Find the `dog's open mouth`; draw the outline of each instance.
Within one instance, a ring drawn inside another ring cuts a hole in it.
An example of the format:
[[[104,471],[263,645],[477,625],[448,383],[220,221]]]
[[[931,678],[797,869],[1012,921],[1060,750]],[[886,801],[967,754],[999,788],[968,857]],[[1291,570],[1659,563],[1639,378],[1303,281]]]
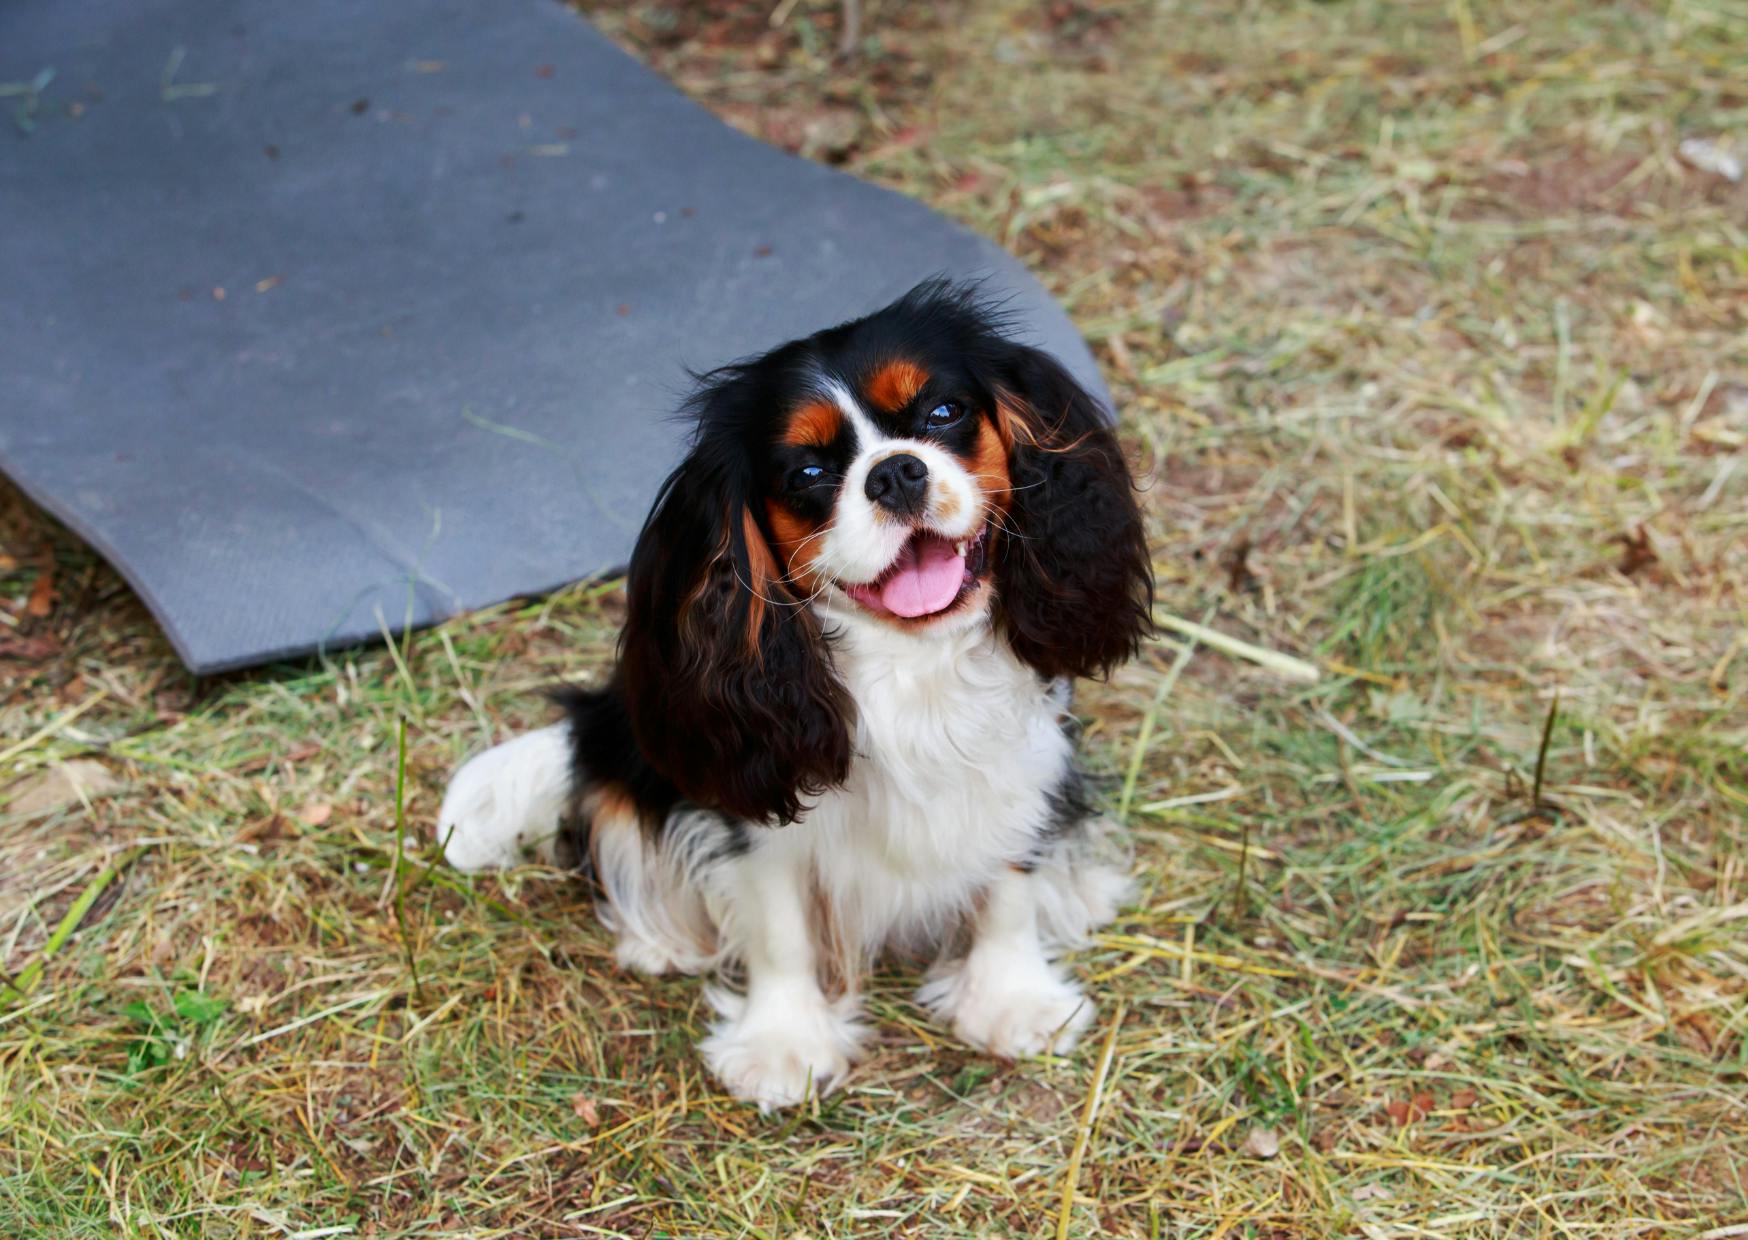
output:
[[[908,619],[926,618],[948,611],[971,589],[986,566],[987,525],[974,536],[953,540],[926,530],[915,530],[888,569],[872,582],[844,585],[850,597],[873,613]]]

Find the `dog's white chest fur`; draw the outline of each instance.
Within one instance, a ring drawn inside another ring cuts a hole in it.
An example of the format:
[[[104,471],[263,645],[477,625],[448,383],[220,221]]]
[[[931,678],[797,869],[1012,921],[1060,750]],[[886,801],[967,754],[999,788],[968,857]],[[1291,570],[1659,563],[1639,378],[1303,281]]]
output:
[[[870,947],[895,934],[928,933],[941,913],[962,911],[968,896],[1025,856],[1051,813],[1050,791],[1061,781],[1070,759],[1070,744],[1063,731],[1064,691],[1043,682],[983,625],[924,640],[888,628],[851,624],[834,636],[834,661],[857,705],[854,760],[844,786],[825,795],[796,827],[758,832],[754,849],[809,863],[821,886],[860,929]]]

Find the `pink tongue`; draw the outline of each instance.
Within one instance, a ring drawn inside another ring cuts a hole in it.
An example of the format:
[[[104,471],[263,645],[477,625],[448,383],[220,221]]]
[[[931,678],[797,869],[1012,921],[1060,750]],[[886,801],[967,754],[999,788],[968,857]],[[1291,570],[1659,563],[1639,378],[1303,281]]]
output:
[[[913,539],[906,547],[891,576],[880,590],[880,600],[889,611],[901,617],[914,618],[940,611],[953,602],[963,584],[964,560],[945,539],[921,536]]]

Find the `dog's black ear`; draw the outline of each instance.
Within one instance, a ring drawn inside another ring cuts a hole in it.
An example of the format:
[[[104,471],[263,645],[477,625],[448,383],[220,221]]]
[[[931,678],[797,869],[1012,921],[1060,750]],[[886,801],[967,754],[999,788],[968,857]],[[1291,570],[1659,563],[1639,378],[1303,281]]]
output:
[[[749,485],[732,451],[700,444],[667,480],[635,546],[627,578],[628,613],[622,637],[619,672],[636,742],[649,762],[689,800],[751,821],[791,823],[805,811],[808,801],[844,780],[850,760],[850,698],[833,670],[830,651],[812,614],[787,588],[750,503]]]
[[[1016,344],[1008,350],[997,389],[997,424],[1008,447],[1011,501],[995,558],[1001,623],[1016,653],[1045,677],[1102,675],[1135,652],[1141,639],[1151,631],[1152,571],[1133,483],[1121,448],[1101,407],[1053,357]]]

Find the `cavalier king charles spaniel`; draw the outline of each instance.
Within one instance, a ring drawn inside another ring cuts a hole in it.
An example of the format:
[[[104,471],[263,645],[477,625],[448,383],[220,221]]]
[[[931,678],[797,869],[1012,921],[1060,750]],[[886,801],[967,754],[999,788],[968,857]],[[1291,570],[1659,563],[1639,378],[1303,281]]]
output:
[[[619,661],[601,688],[559,690],[567,720],[478,754],[453,776],[436,828],[450,863],[465,871],[512,864],[529,854],[591,870],[620,964],[642,972],[714,973],[715,1022],[700,1048],[712,1073],[733,1095],[771,1109],[828,1089],[852,1066],[867,1032],[858,1019],[860,978],[881,952],[895,949],[933,960],[917,998],[963,1042],[1007,1058],[1068,1050],[1092,1019],[1092,1004],[1055,959],[1113,916],[1129,882],[1109,825],[1092,811],[1076,761],[1071,679],[1104,674],[1134,652],[1150,626],[1152,575],[1133,483],[1105,413],[1054,358],[1007,338],[1003,318],[972,290],[936,280],[868,316],[704,375],[687,408],[696,422],[690,452],[662,486],[630,559]]]

